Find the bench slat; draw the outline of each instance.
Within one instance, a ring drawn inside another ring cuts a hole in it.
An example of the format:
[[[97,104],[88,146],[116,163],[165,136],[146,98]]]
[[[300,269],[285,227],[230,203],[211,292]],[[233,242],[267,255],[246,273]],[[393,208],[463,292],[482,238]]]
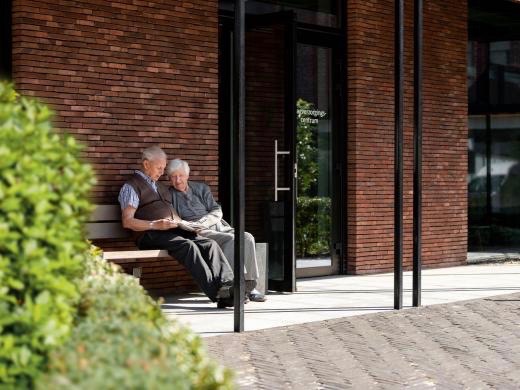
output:
[[[169,257],[168,251],[164,250],[137,250],[135,251],[123,251],[103,252],[103,258],[110,261],[119,260],[125,260],[125,262],[131,262],[127,259],[135,259],[133,260],[151,258]]]
[[[125,238],[130,237],[130,233],[122,227],[121,222],[99,222],[97,223],[87,223],[87,235],[89,239],[104,239],[121,238]]]
[[[121,221],[121,210],[119,205],[96,205],[94,210],[90,217],[90,221],[94,222],[105,221]]]

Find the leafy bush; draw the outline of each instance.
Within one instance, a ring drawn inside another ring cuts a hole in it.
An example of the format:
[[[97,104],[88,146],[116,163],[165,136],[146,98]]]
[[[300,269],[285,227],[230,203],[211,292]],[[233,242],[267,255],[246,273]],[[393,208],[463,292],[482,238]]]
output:
[[[73,279],[81,274],[86,244],[81,230],[90,210],[86,197],[93,181],[92,172],[78,159],[79,147],[71,136],[55,134],[50,123],[51,112],[47,107],[34,100],[18,97],[10,84],[0,83],[0,322],[0,382],[9,387],[23,388],[30,387],[41,368],[45,365],[48,351],[63,342],[71,330],[75,309],[73,304],[78,295]]]
[[[296,250],[298,256],[312,256],[329,253],[330,249],[330,243],[331,203],[331,199],[327,197],[297,197],[296,230]]]
[[[119,272],[116,266],[107,264],[97,255],[93,255],[88,264],[87,276],[79,284],[81,295],[78,322],[69,341],[51,355],[51,360],[48,374],[37,384],[40,389],[120,389],[232,389],[231,372],[218,366],[207,358],[202,348],[201,339],[172,320],[166,320],[159,307],[144,291],[134,278]]]
[[[70,136],[54,134],[49,120],[51,113],[45,106],[33,100],[18,97],[10,85],[0,84],[0,246],[0,388],[33,388],[52,389],[131,388],[222,389],[231,388],[231,372],[212,363],[201,350],[201,340],[175,322],[166,320],[158,305],[151,300],[133,278],[122,274],[101,260],[99,255],[88,255],[88,244],[84,239],[83,228],[91,209],[86,197],[93,182],[92,170],[78,160],[79,147]]]

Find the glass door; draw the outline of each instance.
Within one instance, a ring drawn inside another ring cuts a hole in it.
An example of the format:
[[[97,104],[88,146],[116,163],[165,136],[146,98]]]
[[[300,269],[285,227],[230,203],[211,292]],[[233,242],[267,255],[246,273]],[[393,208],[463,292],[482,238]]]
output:
[[[311,41],[301,41],[297,44],[296,57],[296,110],[297,116],[296,127],[297,181],[296,220],[295,233],[296,241],[297,277],[337,274],[339,270],[341,248],[338,223],[339,209],[339,194],[341,171],[341,165],[338,161],[340,143],[337,132],[336,103],[335,92],[337,83],[335,82],[336,48],[332,45],[320,44],[315,38]]]

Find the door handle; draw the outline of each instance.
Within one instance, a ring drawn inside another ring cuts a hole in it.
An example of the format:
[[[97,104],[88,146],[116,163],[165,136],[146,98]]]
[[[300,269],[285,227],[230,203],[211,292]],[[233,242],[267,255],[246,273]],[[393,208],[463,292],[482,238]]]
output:
[[[292,185],[294,185],[295,193],[295,198],[299,197],[298,196],[298,182],[297,184],[298,176],[298,165],[296,161],[294,164],[294,182],[296,182]]]
[[[274,182],[275,180],[274,187],[274,195],[275,201],[278,201],[278,191],[290,191],[290,187],[278,187],[278,156],[281,155],[289,155],[291,151],[279,151],[278,148],[278,141],[276,138],[274,141],[274,147],[275,151],[274,156]]]

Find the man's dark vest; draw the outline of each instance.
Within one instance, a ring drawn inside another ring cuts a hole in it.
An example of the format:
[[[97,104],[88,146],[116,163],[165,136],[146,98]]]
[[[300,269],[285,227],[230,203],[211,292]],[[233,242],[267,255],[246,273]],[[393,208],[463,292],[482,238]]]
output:
[[[126,183],[130,185],[136,192],[139,198],[139,204],[134,216],[134,217],[138,219],[151,221],[166,218],[175,218],[179,219],[171,202],[171,194],[168,188],[161,183],[156,182],[158,192],[155,192],[151,186],[141,175],[134,173],[134,175],[129,178]],[[146,232],[133,232],[133,236],[136,241]]]

